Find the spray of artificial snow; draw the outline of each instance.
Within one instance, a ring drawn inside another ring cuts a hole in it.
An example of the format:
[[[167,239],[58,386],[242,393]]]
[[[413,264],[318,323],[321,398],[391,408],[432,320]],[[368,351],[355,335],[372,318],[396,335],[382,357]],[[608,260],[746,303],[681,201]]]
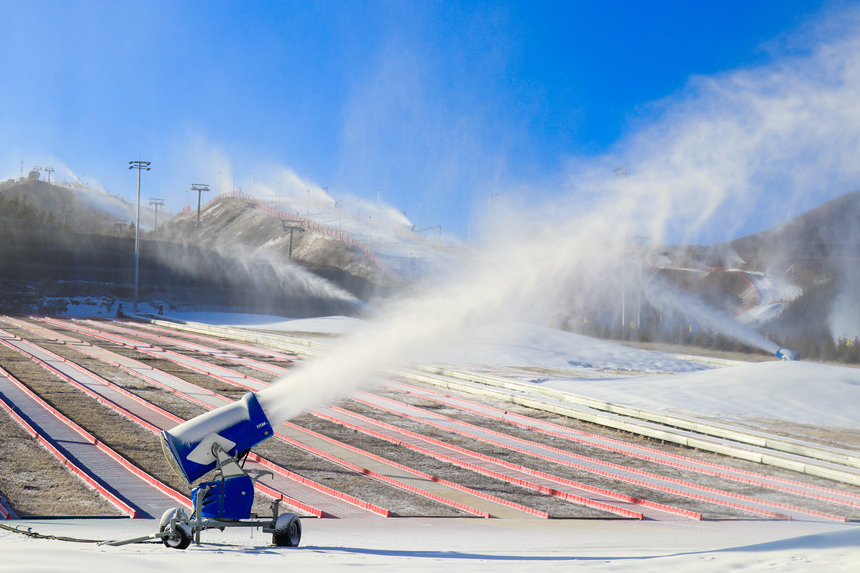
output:
[[[651,244],[723,241],[733,238],[742,225],[753,217],[759,229],[767,228],[808,207],[811,189],[837,189],[854,184],[860,174],[860,137],[860,101],[856,96],[860,80],[860,10],[845,10],[805,32],[803,56],[776,57],[772,63],[710,78],[695,78],[682,94],[657,104],[644,125],[634,126],[609,155],[572,162],[565,178],[555,183],[551,192],[534,186],[521,186],[522,191],[491,189],[502,194],[490,225],[484,224],[484,248],[445,280],[381,311],[371,328],[347,339],[325,357],[308,362],[258,396],[274,423],[348,392],[376,370],[391,362],[428,359],[435,348],[461,331],[503,320],[540,321],[559,309],[559,300],[587,300],[590,293],[615,290],[629,236],[649,237]],[[750,330],[694,301],[658,289],[648,295],[655,306],[679,308],[694,315],[699,323],[771,352],[776,346]],[[623,164],[627,177],[615,177],[612,170]],[[542,205],[530,198],[549,197]]]

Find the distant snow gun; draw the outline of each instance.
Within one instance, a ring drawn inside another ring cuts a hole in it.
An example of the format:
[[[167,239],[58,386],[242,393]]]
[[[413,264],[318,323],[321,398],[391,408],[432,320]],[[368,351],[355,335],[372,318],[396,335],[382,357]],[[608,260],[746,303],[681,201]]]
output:
[[[239,400],[196,417],[161,433],[162,448],[172,470],[190,487],[196,481],[212,471],[216,472],[212,480],[203,482],[192,488],[191,499],[193,510],[190,518],[181,507],[168,510],[162,516],[158,533],[135,539],[108,543],[108,545],[120,545],[158,538],[162,539],[165,546],[185,550],[190,544],[193,536],[196,543],[200,544],[200,532],[206,529],[232,527],[262,528],[263,533],[272,533],[272,544],[278,546],[298,546],[301,536],[301,524],[297,515],[290,513],[278,515],[279,501],[275,500],[272,505],[272,517],[260,517],[251,514],[254,497],[254,483],[263,476],[272,472],[256,469],[246,470],[238,464],[249,452],[251,448],[273,436],[274,431],[262,407],[253,393],[247,393]]]
[[[776,357],[780,359],[786,361],[796,361],[800,359],[800,354],[794,351],[787,349],[783,347],[779,347],[775,352]]]

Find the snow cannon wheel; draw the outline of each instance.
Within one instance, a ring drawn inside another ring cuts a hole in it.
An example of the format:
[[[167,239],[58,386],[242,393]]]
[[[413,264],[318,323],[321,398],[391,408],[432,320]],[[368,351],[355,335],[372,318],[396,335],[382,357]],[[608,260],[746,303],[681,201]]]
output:
[[[183,523],[176,523],[176,535],[165,537],[163,540],[165,547],[183,550],[187,548],[191,544],[192,538],[192,533],[190,527]]]
[[[294,513],[287,513],[279,516],[276,525],[272,538],[273,545],[280,547],[297,547],[300,543],[302,531],[300,519]]]
[[[173,508],[164,512],[161,518],[159,528],[159,533],[163,532],[170,527],[170,520],[175,517],[176,527],[176,534],[172,536],[164,537],[163,540],[165,547],[183,550],[189,546],[192,540],[192,533],[190,528],[186,523],[187,517],[181,508]]]

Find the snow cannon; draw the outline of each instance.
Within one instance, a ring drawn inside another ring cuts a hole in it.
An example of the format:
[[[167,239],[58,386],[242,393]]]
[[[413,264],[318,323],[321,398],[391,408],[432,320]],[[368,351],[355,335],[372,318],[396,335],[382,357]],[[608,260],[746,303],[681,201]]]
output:
[[[160,538],[166,547],[184,549],[190,545],[192,538],[199,544],[201,530],[240,527],[261,528],[264,533],[272,533],[272,543],[277,546],[298,546],[301,536],[301,522],[294,513],[279,514],[280,499],[275,499],[271,505],[272,516],[261,517],[251,513],[254,497],[254,486],[260,478],[274,472],[256,468],[246,469],[239,464],[254,446],[273,436],[274,432],[264,410],[253,393],[247,393],[240,400],[208,412],[161,433],[162,447],[172,470],[191,487],[193,483],[211,471],[216,472],[211,480],[200,483],[191,490],[192,515],[188,516],[183,508],[168,509],[162,516],[158,533],[134,539],[105,543],[114,546]]]
[[[213,447],[217,445],[221,453],[231,457],[240,458],[254,446],[273,436],[273,430],[265,413],[254,394],[249,392],[236,402],[221,407],[194,418],[161,433],[162,447],[168,462],[175,473],[191,487],[192,483],[214,469],[218,464],[218,457]]]
[[[800,359],[800,355],[797,352],[781,347],[775,351],[775,355],[782,360],[787,361],[796,361]]]

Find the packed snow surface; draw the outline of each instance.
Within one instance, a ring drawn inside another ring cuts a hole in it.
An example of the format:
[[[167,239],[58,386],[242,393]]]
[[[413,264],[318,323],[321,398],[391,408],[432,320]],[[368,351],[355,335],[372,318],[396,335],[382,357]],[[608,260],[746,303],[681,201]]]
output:
[[[389,519],[367,518],[359,519],[306,519],[300,548],[268,547],[271,536],[257,531],[228,530],[202,532],[201,544],[180,552],[157,544],[110,547],[38,539],[0,530],[0,571],[23,573],[117,571],[128,573],[159,571],[185,573],[194,571],[233,572],[238,570],[327,572],[332,571],[464,571],[557,572],[584,571],[607,572],[712,573],[737,570],[797,572],[854,570],[860,556],[860,529],[854,524],[752,521],[698,522],[659,522],[616,520]],[[154,533],[159,525],[155,520],[24,520],[6,523],[32,529],[38,533],[93,539],[122,539]]]
[[[690,372],[710,369],[707,366],[678,359],[665,354],[635,349],[609,342],[534,324],[511,322],[489,325],[466,333],[439,355],[439,359],[448,362],[456,362],[553,368],[576,368],[649,372]]]
[[[759,418],[777,419],[812,425],[847,428],[860,428],[860,369],[804,362],[773,361],[696,372],[662,376],[551,380],[542,383],[547,386],[572,393],[651,410],[681,410],[691,414],[718,417],[723,420]]]

